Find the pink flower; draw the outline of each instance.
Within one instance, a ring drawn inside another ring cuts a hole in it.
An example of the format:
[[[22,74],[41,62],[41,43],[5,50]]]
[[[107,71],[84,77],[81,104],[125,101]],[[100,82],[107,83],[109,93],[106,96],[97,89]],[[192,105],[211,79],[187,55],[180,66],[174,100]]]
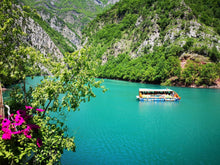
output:
[[[10,140],[11,138],[11,133],[3,133],[2,138],[4,140]]]
[[[12,114],[8,117],[10,118],[14,116],[14,114]]]
[[[23,124],[25,121],[20,115],[16,115],[14,122],[15,121],[14,125],[15,123],[15,126],[19,126]]]
[[[46,110],[43,109],[36,109],[36,111],[42,112]]]
[[[6,118],[2,120],[2,127],[5,128],[9,128],[11,121]]]
[[[12,132],[12,134],[21,134],[23,132],[19,130],[19,131]]]
[[[34,108],[30,106],[25,106],[26,110],[29,110]]]
[[[19,115],[23,117],[23,118],[26,117],[26,111],[22,110],[18,110],[17,113]]]
[[[30,139],[32,136],[30,135],[30,131],[31,129],[28,125],[27,128],[23,130],[24,135],[28,138]]]
[[[37,138],[37,146],[40,148],[42,145],[42,140],[39,138]]]
[[[8,132],[10,129],[11,128],[2,127],[2,131],[4,132]]]
[[[12,133],[10,129],[2,129],[4,133],[3,132],[2,139],[5,140],[10,140],[11,138]]]

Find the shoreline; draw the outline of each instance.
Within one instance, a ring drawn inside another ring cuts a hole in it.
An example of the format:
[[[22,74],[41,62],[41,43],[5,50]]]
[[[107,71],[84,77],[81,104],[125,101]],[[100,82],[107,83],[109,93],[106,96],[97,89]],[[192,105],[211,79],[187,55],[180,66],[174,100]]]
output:
[[[96,78],[104,79],[115,80],[119,80],[129,82],[133,82],[145,84],[152,84],[164,86],[177,87],[190,88],[207,89],[220,89],[220,78],[216,81],[216,85],[210,85],[212,86],[205,85],[197,86],[196,84],[192,84],[188,86],[184,85],[179,82],[177,84],[169,85],[162,85],[158,83],[154,83],[146,82],[139,81],[135,80],[137,81],[128,80],[117,78],[110,78],[102,77],[98,77]]]

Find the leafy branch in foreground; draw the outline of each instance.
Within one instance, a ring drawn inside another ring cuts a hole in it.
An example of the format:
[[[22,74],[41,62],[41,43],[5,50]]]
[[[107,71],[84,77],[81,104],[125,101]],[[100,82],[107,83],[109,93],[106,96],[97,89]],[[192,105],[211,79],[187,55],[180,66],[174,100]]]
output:
[[[28,161],[29,163],[38,164],[40,163],[45,164],[50,164],[59,161],[64,149],[75,151],[75,147],[74,138],[67,133],[67,127],[65,124],[65,117],[70,110],[74,111],[78,109],[81,102],[89,101],[91,97],[96,97],[92,89],[93,88],[103,88],[103,92],[106,89],[101,85],[102,81],[96,81],[94,77],[96,76],[95,71],[96,63],[89,55],[89,50],[82,49],[82,50],[72,53],[67,54],[65,59],[58,62],[54,61],[52,57],[48,55],[47,58],[39,58],[35,63],[40,63],[42,67],[47,67],[51,72],[51,76],[45,76],[39,85],[25,92],[24,81],[23,82],[23,91],[21,91],[12,96],[14,101],[7,103],[11,104],[18,103],[16,102],[25,104],[26,102],[34,107],[39,107],[45,110],[44,112],[40,114],[37,120],[35,120],[35,124],[43,126],[40,128],[42,140],[42,146],[39,148],[31,148],[32,152],[31,158],[29,161],[27,158],[27,154],[22,153],[22,156],[19,152],[19,161]]]
[[[64,149],[68,150],[75,151],[75,147],[74,138],[68,134],[65,122],[65,118],[69,109],[74,111],[78,109],[81,102],[89,101],[91,97],[96,97],[92,88],[105,88],[101,86],[101,81],[96,81],[94,77],[96,76],[95,72],[96,62],[93,60],[89,50],[82,49],[73,53],[67,53],[64,59],[58,59],[51,55],[42,55],[33,48],[28,47],[22,43],[21,37],[24,35],[17,23],[18,19],[24,15],[17,6],[12,4],[15,1],[5,0],[0,2],[0,50],[1,55],[0,62],[0,81],[5,86],[17,83],[20,83],[11,89],[10,98],[4,98],[4,102],[10,106],[11,112],[15,114],[17,110],[24,109],[24,105],[30,105],[34,107],[38,107],[44,112],[29,111],[27,115],[34,115],[30,123],[40,127],[37,132],[32,132],[26,125],[30,122],[17,114],[14,116],[5,116],[10,118],[13,117],[18,118],[16,123],[20,123],[21,128],[16,129],[10,124],[6,125],[3,123],[9,121],[5,119],[0,128],[4,127],[0,132],[1,137],[0,142],[0,164],[51,164],[58,163]],[[26,77],[30,76],[43,75],[52,75],[50,76],[45,76],[42,80],[41,84],[29,87],[26,81]],[[36,138],[26,138],[31,136]],[[38,138],[42,140],[42,142]]]
[[[92,87],[99,88],[105,88],[100,85],[103,81],[96,81],[94,77],[96,76],[95,69],[96,62],[89,57],[89,50],[82,49],[73,53],[68,53],[62,62],[57,63],[47,59],[46,60],[50,62],[50,66],[52,67],[52,76],[47,76],[42,80],[40,85],[36,87],[36,88],[33,92],[33,105],[38,105],[42,106],[45,110],[44,116],[47,111],[53,111],[57,109],[60,111],[63,107],[67,107],[69,111],[72,109],[75,111],[79,106],[79,103],[89,101],[91,97],[96,97],[92,90]]]

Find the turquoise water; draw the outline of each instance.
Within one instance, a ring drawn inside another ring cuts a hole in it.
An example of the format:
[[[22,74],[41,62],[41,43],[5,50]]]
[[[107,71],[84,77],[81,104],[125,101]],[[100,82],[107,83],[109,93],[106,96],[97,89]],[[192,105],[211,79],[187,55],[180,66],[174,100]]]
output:
[[[149,164],[157,165],[164,164],[186,165],[208,164],[215,165],[220,164],[220,89],[200,89],[169,87],[178,93],[182,98],[180,102],[138,102],[135,97],[138,93],[138,88],[165,88],[158,85],[143,84],[112,80],[105,80],[104,85],[110,90],[104,94],[99,90],[95,90],[97,97],[90,102],[80,105],[80,111],[70,113],[67,118],[69,129],[69,134],[74,135],[77,148],[75,153],[71,152],[65,151],[61,159],[61,163],[65,165],[72,164],[81,165],[126,164],[136,165]]]
[[[81,105],[79,111],[68,113],[67,122],[69,129],[68,133],[75,136],[76,152],[71,152],[65,151],[61,159],[62,165],[110,165],[114,164],[138,165],[192,165],[220,165],[220,89],[199,89],[187,88],[169,87],[177,92],[182,98],[180,102],[140,102],[135,99],[139,88],[165,88],[158,85],[143,84],[112,80],[105,80],[104,85],[109,89],[104,95],[100,89],[94,89],[97,97],[89,102]],[[39,82],[42,77],[36,77],[34,80],[28,79],[28,85],[33,85]]]

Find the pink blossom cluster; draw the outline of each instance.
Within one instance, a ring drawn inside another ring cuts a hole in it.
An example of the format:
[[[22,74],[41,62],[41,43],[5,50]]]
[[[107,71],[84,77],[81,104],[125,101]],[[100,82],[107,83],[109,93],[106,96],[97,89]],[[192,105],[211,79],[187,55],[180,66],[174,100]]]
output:
[[[31,131],[31,130],[35,131],[39,131],[37,130],[41,128],[39,126],[34,124],[28,123],[28,120],[33,117],[32,115],[28,115],[27,112],[29,110],[34,108],[30,106],[25,106],[25,109],[27,110],[18,110],[16,115],[12,114],[9,116],[12,120],[13,118],[13,122],[6,118],[2,120],[2,129],[3,133],[2,138],[4,140],[10,140],[12,136],[12,134],[24,134],[26,138],[32,138]],[[42,146],[42,140],[39,138],[37,138],[37,146],[40,147]],[[22,125],[26,124],[26,128],[21,130],[18,130],[17,128]],[[36,109],[36,111],[41,112],[45,111],[42,109]]]

